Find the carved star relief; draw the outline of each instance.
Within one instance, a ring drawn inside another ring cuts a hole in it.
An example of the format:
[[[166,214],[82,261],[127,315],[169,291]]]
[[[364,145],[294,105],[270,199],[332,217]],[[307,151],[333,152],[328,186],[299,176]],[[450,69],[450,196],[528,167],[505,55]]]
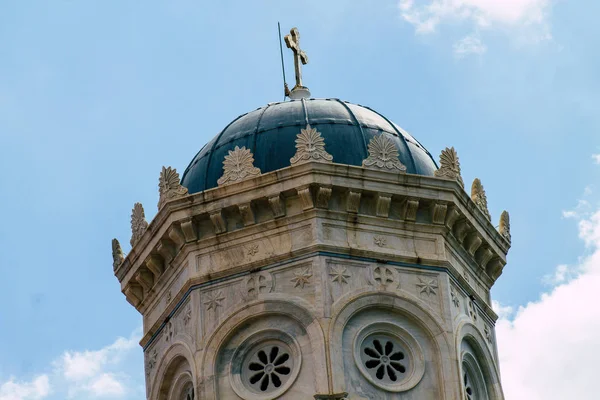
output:
[[[456,293],[456,292],[452,286],[451,289],[451,299],[454,305],[458,308],[460,303],[459,299]]]
[[[221,302],[226,298],[222,295],[222,291],[217,291],[219,292],[213,292],[208,294],[207,297],[207,301],[204,302],[207,308],[207,310],[211,310],[211,309],[215,310],[219,307],[223,307],[222,306]]]
[[[341,284],[346,284],[348,283],[348,279],[351,275],[347,273],[347,268],[340,266],[335,266],[331,268],[331,272],[329,274],[332,278],[332,282],[337,282]]]
[[[312,273],[309,268],[294,273],[294,277],[291,281],[295,283],[294,287],[296,287],[300,286],[300,288],[304,288],[305,285],[309,283],[311,276],[312,278]]]
[[[185,325],[187,325],[191,319],[192,317],[192,312],[191,307],[192,306],[188,305],[184,312],[183,318],[184,324]]]
[[[247,250],[247,253],[249,257],[252,257],[258,253],[259,249],[259,248],[258,244],[253,244],[249,246]]]
[[[435,295],[438,288],[438,286],[435,279],[433,279],[425,281],[420,278],[419,279],[419,283],[416,284],[417,288],[419,288],[421,294],[426,293],[429,297],[431,294]]]
[[[382,247],[386,246],[387,242],[386,238],[382,236],[375,236],[373,239],[375,244],[380,247]]]
[[[146,373],[149,375],[156,364],[157,360],[157,351],[155,348],[148,356]]]
[[[490,328],[486,325],[484,329],[484,333],[487,341],[491,344],[492,342],[492,337]]]
[[[164,333],[165,337],[165,341],[168,342],[171,340],[174,335],[174,329],[173,324],[170,320],[166,325]]]
[[[476,322],[478,318],[477,313],[477,311],[473,302],[474,301],[469,301],[468,304],[468,309],[469,315],[472,319],[475,323]]]

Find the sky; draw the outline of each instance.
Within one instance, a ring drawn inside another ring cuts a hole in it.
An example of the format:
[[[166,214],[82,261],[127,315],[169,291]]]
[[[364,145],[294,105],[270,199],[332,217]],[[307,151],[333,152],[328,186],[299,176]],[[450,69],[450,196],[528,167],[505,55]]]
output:
[[[156,212],[158,174],[164,164],[183,171],[199,149],[237,115],[283,98],[277,22],[286,30],[297,25],[310,62],[303,70],[303,80],[315,97],[335,97],[374,108],[410,132],[436,157],[446,145],[457,148],[465,182],[482,179],[494,223],[505,209],[511,213],[512,246],[506,268],[491,292],[500,319],[496,325],[504,392],[508,400],[595,399],[597,361],[600,356],[600,310],[597,306],[600,286],[600,110],[599,3],[591,0],[466,0],[244,1],[154,0],[54,1],[9,0],[0,2],[0,169],[0,204],[3,214],[0,229],[0,400],[144,399],[143,358],[138,342],[141,335],[141,317],[126,301],[113,274],[110,241],[116,236],[128,252],[131,208],[136,201],[144,203],[149,221]],[[286,53],[288,82],[293,81],[291,55]]]

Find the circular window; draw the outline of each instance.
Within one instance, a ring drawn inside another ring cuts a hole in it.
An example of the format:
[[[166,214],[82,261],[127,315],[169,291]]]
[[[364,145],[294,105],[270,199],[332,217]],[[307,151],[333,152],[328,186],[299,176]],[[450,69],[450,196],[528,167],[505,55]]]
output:
[[[488,395],[485,386],[485,380],[477,362],[473,355],[469,353],[465,353],[463,356],[462,369],[462,379],[464,394],[464,398],[467,400],[488,400]]]
[[[231,366],[232,386],[235,392],[244,399],[270,399],[280,396],[290,387],[295,380],[299,372],[301,360],[299,347],[293,338],[280,331],[263,331],[249,338],[239,346],[233,357]]]
[[[293,359],[290,355],[291,351],[288,346],[280,342],[270,342],[259,346],[249,354],[244,363],[242,373],[244,382],[251,386],[256,392],[270,393],[280,388],[290,377],[293,366]]]
[[[362,363],[367,369],[372,377],[382,382],[389,383],[397,382],[402,379],[407,370],[408,360],[405,355],[406,350],[404,350],[397,339],[388,335],[374,334],[365,339],[362,343],[361,348],[361,359]]]
[[[464,372],[463,375],[463,379],[465,392],[465,396],[467,400],[475,400],[479,398],[478,394],[477,393],[477,388],[474,384],[474,381],[471,375],[465,366],[463,365]]]
[[[388,391],[398,392],[408,390],[415,386],[421,379],[424,373],[424,358],[418,342],[405,330],[395,325],[387,323],[377,323],[360,330],[355,339],[354,352],[355,361],[359,369],[366,379],[376,386]]]
[[[194,388],[190,386],[186,391],[185,398],[185,400],[195,400]]]

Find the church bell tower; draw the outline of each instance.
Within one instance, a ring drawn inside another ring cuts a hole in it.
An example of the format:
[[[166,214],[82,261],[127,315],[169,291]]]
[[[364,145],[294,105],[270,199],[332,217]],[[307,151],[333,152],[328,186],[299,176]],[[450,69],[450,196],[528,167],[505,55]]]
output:
[[[313,99],[301,80],[301,68],[309,59],[300,46],[298,29],[293,28],[284,41],[295,55],[296,84],[288,94],[290,101],[272,103],[234,119],[198,152],[182,175],[168,166],[160,171],[158,213],[148,224],[141,203],[133,205],[131,249],[125,258],[118,240],[113,240],[114,271],[127,300],[142,314],[146,387],[148,400],[283,399],[315,399],[502,400],[494,326],[497,316],[491,308],[490,289],[502,272],[511,241],[508,212],[501,213],[498,230],[491,221],[485,191],[478,178],[466,192],[455,148],[443,149],[438,162],[415,138],[375,110],[333,98]]]

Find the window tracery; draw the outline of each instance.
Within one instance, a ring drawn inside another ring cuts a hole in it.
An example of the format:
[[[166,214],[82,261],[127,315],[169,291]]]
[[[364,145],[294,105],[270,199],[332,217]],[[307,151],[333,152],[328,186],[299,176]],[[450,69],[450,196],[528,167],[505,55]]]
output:
[[[488,392],[484,375],[478,362],[475,354],[469,344],[465,342],[462,347],[463,347],[461,370],[461,381],[463,386],[464,400],[489,400]]]
[[[231,361],[231,381],[232,387],[237,394],[244,399],[261,400],[277,398],[287,391],[294,382],[300,371],[302,360],[299,344],[292,337],[283,332],[276,330],[265,330],[251,336],[237,348]]]
[[[378,322],[366,326],[358,332],[354,341],[354,360],[359,370],[368,381],[375,386],[390,392],[401,392],[411,389],[420,381],[424,373],[424,360],[422,351],[417,341],[406,331],[398,326],[388,323]]]

